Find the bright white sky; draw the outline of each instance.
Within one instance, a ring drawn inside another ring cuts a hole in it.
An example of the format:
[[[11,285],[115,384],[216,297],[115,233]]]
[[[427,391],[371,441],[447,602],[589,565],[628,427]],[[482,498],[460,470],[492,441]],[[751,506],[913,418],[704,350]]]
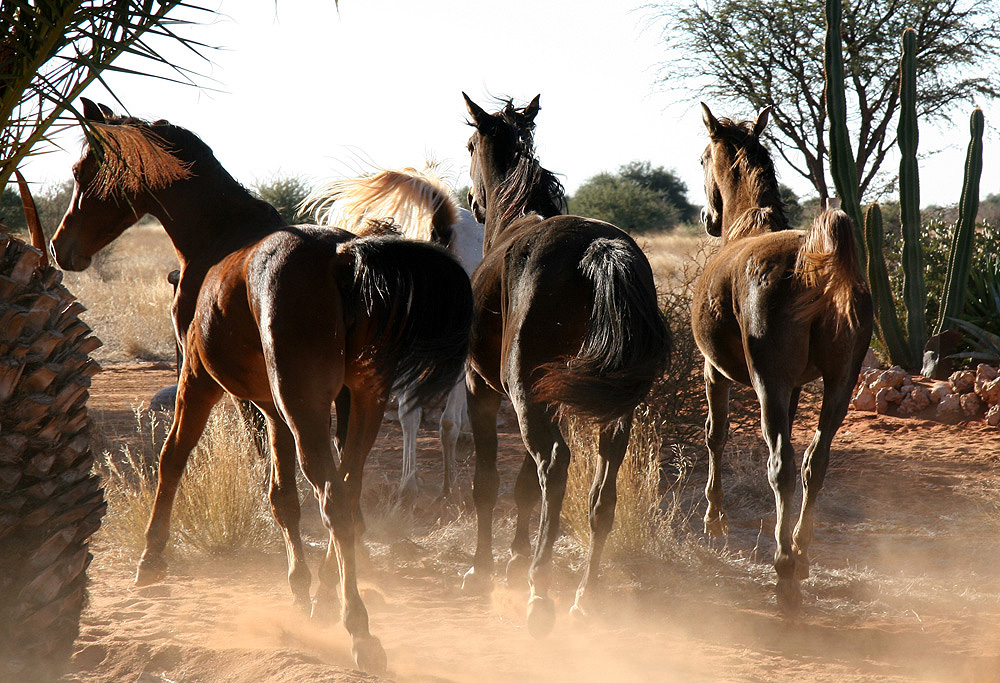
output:
[[[642,1],[472,0],[341,0],[339,11],[331,0],[220,0],[220,15],[211,24],[183,31],[185,35],[222,49],[206,51],[210,64],[184,52],[170,52],[177,62],[209,78],[216,91],[115,74],[108,79],[132,116],[168,119],[201,135],[230,173],[247,186],[279,176],[301,176],[312,184],[364,170],[366,161],[383,167],[420,166],[428,155],[445,162],[459,186],[467,182],[468,157],[464,146],[469,136],[462,90],[488,110],[495,109],[490,96],[511,96],[521,105],[540,92],[542,110],[537,119],[536,143],[541,165],[559,174],[570,193],[588,177],[638,159],[674,170],[687,185],[690,201],[704,203],[699,156],[706,142],[698,101],[683,101],[657,83],[658,69],[666,54]],[[950,129],[938,132],[923,127],[920,151],[945,150],[922,163],[922,204],[950,204],[958,201],[968,132],[967,113],[962,113]],[[65,180],[79,152],[78,132],[60,138],[66,151],[38,156],[24,170],[30,181],[44,183]],[[998,158],[1000,107],[986,107],[987,136],[982,195],[1000,191],[1000,169],[990,161]],[[779,164],[780,180],[801,194],[811,194],[811,187],[792,170]],[[121,110],[98,84],[86,96]],[[715,114],[747,119],[756,113],[715,107]]]

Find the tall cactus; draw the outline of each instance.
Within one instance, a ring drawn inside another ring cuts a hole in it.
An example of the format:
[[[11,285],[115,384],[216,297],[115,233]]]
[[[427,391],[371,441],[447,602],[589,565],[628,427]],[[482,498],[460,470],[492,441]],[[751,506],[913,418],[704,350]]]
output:
[[[828,117],[830,122],[830,144],[831,172],[842,207],[854,223],[858,244],[862,243],[863,237],[860,229],[863,224],[859,192],[859,176],[856,161],[853,155],[847,127],[847,115],[841,35],[842,13],[841,0],[826,0],[825,70],[825,97]],[[859,250],[859,257],[864,259],[864,250]]]
[[[916,33],[911,27],[903,31],[899,93],[900,111],[897,129],[897,138],[901,157],[899,171],[899,194],[901,227],[903,242],[902,254],[903,270],[903,297],[907,313],[907,357],[914,368],[920,362],[927,339],[927,325],[925,311],[927,295],[924,274],[922,249],[920,243],[921,223],[919,199],[920,195],[918,165],[917,161],[918,129],[916,106]]]
[[[934,333],[938,333],[951,326],[951,321],[961,313],[966,298],[975,232],[975,221],[979,206],[979,187],[982,170],[983,152],[984,116],[982,110],[977,107],[972,112],[970,124],[971,137],[967,153],[962,193],[959,205],[959,215],[952,241],[948,265],[946,284]]]
[[[842,0],[826,0],[827,35],[826,40],[826,101],[830,127],[831,174],[845,210],[859,226],[864,225],[862,240],[865,245],[866,269],[876,306],[879,336],[892,362],[914,370],[920,369],[928,328],[925,312],[927,295],[920,238],[919,183],[917,164],[918,126],[916,108],[916,34],[912,28],[903,32],[900,66],[900,113],[897,135],[901,155],[899,185],[903,245],[902,264],[904,272],[903,303],[907,312],[905,332],[898,317],[885,263],[881,213],[875,204],[861,222],[858,173],[848,137],[842,48],[840,39]],[[982,162],[983,113],[977,107],[972,114],[972,134],[966,164],[959,219],[953,239],[946,284],[935,332],[941,332],[961,310],[965,298],[972,255]]]

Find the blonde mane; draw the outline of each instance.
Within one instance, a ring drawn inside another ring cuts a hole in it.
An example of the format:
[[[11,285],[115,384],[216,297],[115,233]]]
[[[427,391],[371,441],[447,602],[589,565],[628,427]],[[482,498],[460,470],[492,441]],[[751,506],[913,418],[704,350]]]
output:
[[[99,168],[90,185],[90,191],[103,199],[117,192],[136,193],[144,189],[162,189],[177,181],[191,177],[190,163],[183,162],[167,150],[165,141],[144,125],[91,123],[98,138],[97,143],[100,162]],[[95,144],[91,142],[91,148],[95,149]]]
[[[448,226],[458,222],[458,204],[451,189],[435,172],[435,166],[431,164],[423,171],[410,168],[395,170],[384,170],[360,177],[335,180],[309,195],[300,205],[300,212],[312,214],[320,225],[333,225],[358,234],[368,230],[368,223],[390,221],[397,226],[404,237],[424,241],[433,240],[433,218],[442,211],[446,212]]]

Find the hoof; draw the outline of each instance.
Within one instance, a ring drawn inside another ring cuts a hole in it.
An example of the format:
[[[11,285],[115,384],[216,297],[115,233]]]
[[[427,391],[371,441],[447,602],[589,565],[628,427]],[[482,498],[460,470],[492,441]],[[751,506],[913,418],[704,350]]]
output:
[[[352,644],[352,652],[357,668],[365,672],[376,675],[383,675],[387,667],[387,660],[385,652],[378,638],[371,636],[355,638]]]
[[[529,600],[527,610],[527,624],[529,632],[534,638],[542,638],[547,636],[553,629],[555,620],[555,610],[554,603],[551,599],[538,596],[534,596]]]
[[[581,624],[587,621],[589,618],[587,611],[577,602],[569,609],[569,614],[571,621],[575,624]]]
[[[506,578],[508,586],[515,587],[527,586],[528,573],[531,563],[531,559],[526,555],[519,553],[514,553],[508,562],[506,568]]]
[[[724,513],[722,513],[717,516],[712,516],[706,515],[704,522],[704,533],[709,537],[714,538],[724,536],[728,534],[728,522]]]
[[[797,616],[801,610],[802,600],[802,596],[798,580],[793,578],[779,578],[777,583],[776,594],[778,606],[783,616],[787,618],[793,618]]]
[[[477,573],[474,566],[464,574],[462,588],[463,592],[473,595],[486,595],[491,591],[492,585],[489,576]]]
[[[167,565],[165,561],[161,558],[150,558],[143,556],[138,566],[134,584],[137,587],[142,587],[162,581],[166,575]]]

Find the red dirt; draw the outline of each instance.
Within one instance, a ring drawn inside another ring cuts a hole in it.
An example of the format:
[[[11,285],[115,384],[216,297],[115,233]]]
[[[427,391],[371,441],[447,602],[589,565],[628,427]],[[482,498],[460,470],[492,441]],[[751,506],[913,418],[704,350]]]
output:
[[[544,641],[533,640],[524,629],[524,592],[498,584],[491,598],[468,597],[460,591],[461,573],[471,562],[471,514],[467,504],[471,457],[460,466],[465,501],[447,507],[432,503],[442,468],[433,430],[421,433],[419,467],[426,480],[416,507],[424,529],[409,539],[372,543],[372,565],[363,573],[373,632],[383,640],[389,659],[388,679],[407,681],[637,680],[730,681],[1000,681],[1000,431],[980,423],[953,425],[851,412],[839,432],[817,519],[817,537],[811,550],[812,578],[803,583],[804,613],[794,624],[777,617],[770,564],[773,504],[755,439],[742,438],[726,475],[731,531],[727,540],[708,542],[697,527],[703,504],[694,511],[694,559],[605,563],[607,588],[600,615],[580,624],[568,618],[580,557],[565,545],[557,546],[556,574],[558,615],[555,631]],[[352,670],[349,637],[340,625],[315,625],[293,611],[280,549],[234,558],[176,560],[165,583],[139,590],[130,586],[134,560],[98,541],[90,571],[91,603],[84,615],[74,668],[63,683],[160,682],[192,683],[372,680]],[[132,407],[174,379],[166,366],[131,364],[110,367],[95,378],[89,408],[111,443],[132,429]],[[367,482],[397,481],[401,437],[398,424],[387,419],[368,465]],[[501,434],[504,506],[524,450],[509,416]],[[797,423],[794,442],[799,453],[808,442],[817,410],[809,397]],[[698,451],[694,473],[681,492],[686,502],[700,499],[705,456]],[[314,523],[309,564],[316,566],[321,538]],[[510,537],[509,524],[500,523],[496,548],[503,552]]]

